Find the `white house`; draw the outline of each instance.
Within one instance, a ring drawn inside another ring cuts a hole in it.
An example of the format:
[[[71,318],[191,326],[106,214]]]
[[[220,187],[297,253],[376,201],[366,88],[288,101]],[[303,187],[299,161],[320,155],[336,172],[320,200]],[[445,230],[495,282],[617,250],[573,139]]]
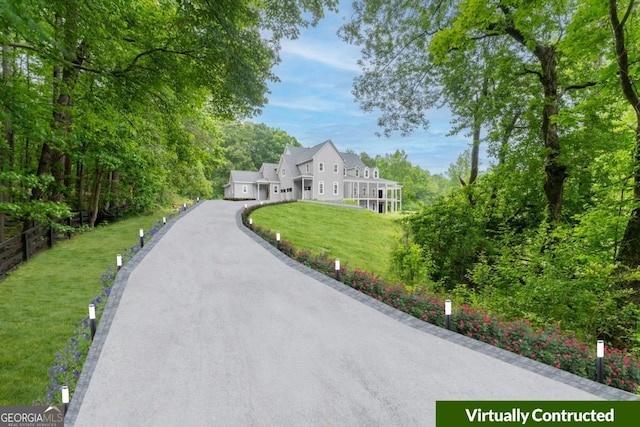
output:
[[[380,178],[379,168],[369,168],[362,161],[358,155],[339,152],[332,141],[328,140],[311,148],[286,146],[277,164],[264,163],[258,172],[231,170],[229,181],[224,187],[224,196],[228,199],[251,199],[269,201],[294,200],[309,200],[334,201],[353,200],[363,208],[382,213],[399,211],[402,207],[402,187],[397,182]]]

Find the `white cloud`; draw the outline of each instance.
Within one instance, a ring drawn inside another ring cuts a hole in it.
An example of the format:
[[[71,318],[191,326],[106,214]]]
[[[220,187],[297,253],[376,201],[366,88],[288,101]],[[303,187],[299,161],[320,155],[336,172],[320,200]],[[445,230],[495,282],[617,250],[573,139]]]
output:
[[[296,57],[328,66],[332,68],[352,72],[356,75],[362,72],[357,64],[359,56],[359,52],[358,48],[351,46],[335,37],[327,40],[321,40],[302,37],[296,40],[288,40],[282,43],[281,56],[284,62],[290,57]]]

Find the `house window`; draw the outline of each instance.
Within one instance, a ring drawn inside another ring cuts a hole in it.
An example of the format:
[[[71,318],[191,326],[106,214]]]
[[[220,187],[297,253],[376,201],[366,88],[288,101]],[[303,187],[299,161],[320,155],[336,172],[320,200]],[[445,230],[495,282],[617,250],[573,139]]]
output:
[[[379,171],[376,169],[374,169],[374,178],[377,179],[379,178]]]
[[[318,191],[320,195],[324,195],[324,181],[319,181],[318,185]]]
[[[309,165],[307,162],[306,167],[306,173],[309,173]]]
[[[364,176],[365,178],[369,178],[369,170],[370,169],[366,168],[364,170]]]
[[[243,194],[247,194],[248,192],[248,187],[247,185],[243,185],[242,188],[242,192]]]
[[[333,195],[338,195],[339,193],[339,187],[338,182],[333,181]]]
[[[323,162],[319,162],[318,167],[318,171],[320,172],[324,172],[324,164]]]
[[[358,177],[359,177],[359,170],[357,167],[355,170],[355,176]]]
[[[339,163],[338,165],[337,163],[333,165],[333,172],[335,173],[339,173]]]
[[[285,168],[282,168],[281,171],[281,176],[285,177],[283,176],[285,176]]]
[[[357,197],[357,189],[354,185],[353,190],[353,194],[354,198]]]
[[[275,185],[273,187],[273,192],[276,193],[278,192],[278,187],[279,186]]]
[[[346,176],[347,174],[347,170],[345,166],[343,169],[343,176]]]

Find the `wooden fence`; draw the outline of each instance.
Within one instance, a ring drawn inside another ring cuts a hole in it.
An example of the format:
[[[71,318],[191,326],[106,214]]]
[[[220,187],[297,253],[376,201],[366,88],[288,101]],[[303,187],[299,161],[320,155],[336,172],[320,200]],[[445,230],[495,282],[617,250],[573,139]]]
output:
[[[0,243],[0,280],[4,279],[6,273],[16,268],[22,263],[27,261],[36,254],[52,247],[56,241],[71,238],[71,233],[57,230],[54,227],[42,225],[36,225],[20,234]],[[89,224],[90,216],[90,212],[76,212],[74,216],[59,223],[74,228],[78,228]],[[117,217],[126,207],[119,206],[103,212],[102,211],[98,221]]]

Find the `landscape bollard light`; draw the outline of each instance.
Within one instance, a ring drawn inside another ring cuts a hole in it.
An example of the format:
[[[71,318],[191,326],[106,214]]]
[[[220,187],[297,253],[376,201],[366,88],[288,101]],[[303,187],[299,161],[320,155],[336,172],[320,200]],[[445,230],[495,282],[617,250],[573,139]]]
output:
[[[253,229],[253,222],[252,218],[249,218],[249,227],[252,231]]]
[[[276,235],[276,246],[279,251],[280,249],[280,232],[277,232]]]
[[[183,205],[183,210],[187,211],[185,210],[187,210],[187,205],[185,202]]]
[[[93,341],[95,335],[96,329],[96,320],[95,305],[90,303],[89,308],[89,320],[91,335],[91,340]]]
[[[246,210],[248,206],[245,202],[244,207],[245,211]]]
[[[598,340],[597,343],[597,380],[600,384],[604,382],[604,340]]]
[[[122,254],[117,254],[116,259],[116,266],[118,271],[122,268],[123,264]]]
[[[446,300],[445,303],[446,326],[447,330],[451,330],[451,312],[452,314],[451,300]]]
[[[335,277],[337,281],[340,281],[340,259],[338,258],[336,258],[335,263]]]
[[[167,219],[166,221],[166,217],[163,217],[162,219],[163,225],[166,225]]]
[[[69,403],[69,391],[68,386],[62,386],[61,389],[62,400],[63,406],[63,415],[66,415],[68,409]]]
[[[144,247],[144,230],[141,228],[140,227],[139,234],[140,240],[140,244],[141,248]]]
[[[200,200],[198,196],[196,199],[196,203],[199,203]]]

